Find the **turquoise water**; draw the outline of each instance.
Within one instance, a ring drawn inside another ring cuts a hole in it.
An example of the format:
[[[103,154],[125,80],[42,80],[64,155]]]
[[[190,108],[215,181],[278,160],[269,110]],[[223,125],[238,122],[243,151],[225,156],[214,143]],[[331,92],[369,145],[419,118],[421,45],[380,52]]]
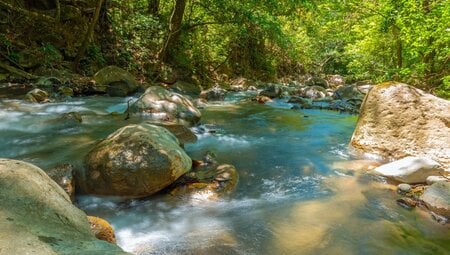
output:
[[[311,110],[290,110],[291,105],[280,99],[264,106],[244,99],[249,95],[241,93],[229,95],[224,103],[210,105],[202,111],[202,124],[194,130],[199,138],[197,143],[184,146],[187,152],[193,159],[200,159],[208,151],[212,152],[220,163],[228,163],[236,166],[240,175],[239,184],[231,196],[217,201],[210,201],[200,195],[181,199],[165,195],[160,195],[141,200],[121,201],[116,199],[87,196],[79,198],[78,205],[89,214],[103,217],[111,222],[116,231],[119,245],[128,251],[138,254],[445,254],[450,248],[450,228],[436,223],[426,214],[418,210],[408,211],[395,204],[396,194],[388,184],[365,173],[338,172],[331,167],[334,162],[352,160],[346,149],[356,121],[356,116],[329,111]],[[127,98],[82,98],[73,101],[40,105],[26,104],[20,101],[1,101],[0,106],[0,157],[16,158],[33,163],[45,169],[59,163],[71,163],[81,168],[83,157],[96,142],[115,130],[129,123],[120,116],[112,116],[110,112],[122,112],[126,107]],[[66,123],[58,120],[60,114],[72,111],[82,112],[83,124]]]

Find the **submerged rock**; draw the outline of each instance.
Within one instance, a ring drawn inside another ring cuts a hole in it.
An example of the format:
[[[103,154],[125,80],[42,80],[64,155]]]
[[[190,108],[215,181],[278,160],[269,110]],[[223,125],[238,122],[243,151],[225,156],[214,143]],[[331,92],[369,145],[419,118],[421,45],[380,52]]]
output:
[[[21,161],[5,159],[0,159],[0,216],[3,220],[0,220],[0,253],[5,254],[91,254],[126,254],[118,246],[96,239],[90,228],[86,215],[72,204],[68,195],[38,167]]]
[[[177,93],[171,92],[159,86],[154,86],[148,88],[142,96],[134,103],[130,106],[130,112],[136,115],[146,118],[159,120],[181,122],[182,124],[193,125],[199,122],[201,115],[200,111],[197,109],[189,99]]]
[[[292,96],[288,101],[288,103],[294,103],[299,104],[301,109],[312,109],[313,107],[313,103],[311,99],[307,98],[300,97],[296,96]]]
[[[85,159],[85,163],[86,169],[77,173],[77,181],[79,190],[84,193],[103,195],[134,197],[143,197],[151,195],[157,192],[171,184],[182,175],[191,169],[192,161],[181,147],[176,137],[165,128],[145,123],[138,125],[129,125],[117,130],[95,146],[88,154]]]
[[[189,197],[201,200],[214,200],[219,198],[222,196],[230,194],[236,186],[239,178],[238,173],[235,167],[231,165],[225,164],[215,167],[215,163],[212,163],[213,167],[209,166],[197,168],[180,178],[176,185],[170,192],[171,195],[181,197],[189,196]]]
[[[406,84],[392,82],[377,85],[369,91],[362,106],[360,115],[350,143],[355,152],[359,153],[375,155],[390,159],[398,159],[411,155],[430,158],[441,163],[446,168],[450,168],[450,102],[436,97]]]
[[[432,185],[428,188],[420,198],[430,210],[449,219],[450,219],[450,182],[440,182]]]
[[[274,101],[269,97],[265,96],[257,96],[252,100],[256,101],[261,104],[265,104],[266,102],[270,102]]]
[[[361,159],[363,160],[354,160],[342,161],[334,162],[331,167],[333,169],[343,170],[348,171],[367,171],[372,170],[382,164],[378,161]]]
[[[109,66],[102,69],[95,74],[93,78],[96,81],[92,89],[100,93],[106,93],[111,96],[126,96],[132,94],[139,88],[133,75],[122,69],[116,66]]]
[[[432,160],[427,158],[413,157],[405,157],[405,158],[383,165],[374,169],[374,173],[375,172],[384,176],[389,177],[401,182],[410,183],[422,183],[426,182],[427,177],[433,175],[439,174],[440,170],[440,164]]]

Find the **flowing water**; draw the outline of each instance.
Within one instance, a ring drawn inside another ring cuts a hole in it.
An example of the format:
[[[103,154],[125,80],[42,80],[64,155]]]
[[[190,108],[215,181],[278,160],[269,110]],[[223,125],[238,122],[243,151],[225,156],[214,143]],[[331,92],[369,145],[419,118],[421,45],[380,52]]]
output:
[[[356,121],[356,116],[327,111],[313,110],[290,110],[291,105],[280,99],[265,106],[243,100],[248,95],[239,93],[229,96],[224,103],[212,105],[203,110],[202,125],[194,129],[200,139],[194,144],[188,144],[184,147],[191,158],[200,159],[207,151],[212,152],[220,163],[228,163],[236,166],[240,175],[239,184],[231,196],[217,201],[211,201],[199,195],[186,198],[179,198],[163,195],[140,200],[120,201],[116,199],[89,196],[79,197],[78,205],[89,214],[103,217],[112,223],[120,246],[127,251],[138,254],[448,254],[450,247],[450,230],[448,225],[440,225],[431,219],[429,215],[418,210],[408,211],[395,204],[397,196],[394,190],[382,180],[363,173],[341,172],[331,169],[334,162],[352,159],[346,149]],[[9,100],[0,101],[0,157],[13,158],[27,161],[46,169],[60,163],[69,163],[82,168],[82,159],[95,143],[117,129],[129,123],[111,112],[123,112],[129,98],[105,98],[91,97],[65,102],[45,104],[28,104],[21,101]],[[61,114],[74,111],[80,112],[83,116],[83,123],[69,122],[60,119]]]

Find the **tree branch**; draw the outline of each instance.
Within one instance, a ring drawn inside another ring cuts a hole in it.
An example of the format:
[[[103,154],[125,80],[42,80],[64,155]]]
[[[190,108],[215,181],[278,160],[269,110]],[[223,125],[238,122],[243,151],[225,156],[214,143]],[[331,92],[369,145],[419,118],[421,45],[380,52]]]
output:
[[[27,79],[33,79],[37,78],[37,77],[22,70],[20,70],[9,65],[5,64],[1,62],[0,63],[0,68],[4,69],[11,73]]]
[[[20,7],[16,7],[10,4],[3,1],[0,1],[0,7],[14,11],[18,13],[38,19],[40,19],[49,22],[55,22],[55,20],[53,17],[43,14],[36,12],[29,11],[21,8]]]

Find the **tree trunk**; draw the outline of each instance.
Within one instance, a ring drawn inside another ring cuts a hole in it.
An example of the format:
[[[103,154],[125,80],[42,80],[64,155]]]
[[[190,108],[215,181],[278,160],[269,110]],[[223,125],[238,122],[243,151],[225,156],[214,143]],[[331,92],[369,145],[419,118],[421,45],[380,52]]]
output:
[[[100,11],[103,4],[104,0],[98,0],[94,15],[94,16],[85,35],[84,36],[82,44],[78,52],[74,62],[74,69],[77,70],[78,68],[79,63],[81,59],[84,55],[84,53],[88,45],[89,41],[92,36],[95,26],[99,18]]]
[[[187,0],[174,0],[174,6],[169,25],[169,32],[166,40],[163,46],[158,55],[160,61],[167,63],[172,60],[174,48],[177,46],[181,32],[181,27],[184,14]]]
[[[431,74],[435,72],[435,63],[434,65],[435,59],[436,51],[434,47],[433,48],[433,44],[435,40],[432,35],[430,36],[427,41],[427,49],[432,49],[427,53],[425,54],[423,58],[423,62],[427,65],[425,70],[427,74]],[[429,14],[430,10],[430,4],[431,4],[429,0],[425,0],[423,3],[423,11],[426,16]]]
[[[152,16],[157,16],[159,14],[159,10],[160,0],[149,0],[148,5],[148,10],[149,14],[154,15]]]
[[[55,0],[56,10],[55,21],[58,22],[60,21],[61,11],[61,7],[60,2],[59,0]]]
[[[396,67],[400,69],[400,67],[401,69],[403,64],[402,51],[403,50],[402,41],[400,37],[400,30],[395,24],[392,29],[394,37],[395,42],[396,56]]]

